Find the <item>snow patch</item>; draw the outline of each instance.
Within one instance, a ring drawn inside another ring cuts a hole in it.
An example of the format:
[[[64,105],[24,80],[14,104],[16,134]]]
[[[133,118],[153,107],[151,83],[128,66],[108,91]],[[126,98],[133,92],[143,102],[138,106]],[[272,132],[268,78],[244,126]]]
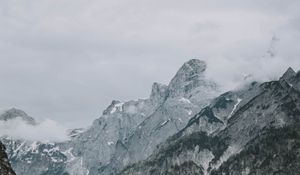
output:
[[[232,145],[231,147],[230,145],[220,158],[217,162],[217,163],[212,166],[213,169],[217,169],[226,161],[232,156],[239,153],[242,150],[240,146],[236,145]]]
[[[38,148],[38,142],[34,141],[31,145],[30,147],[30,151],[32,151],[32,153],[38,154],[39,152],[37,148]]]
[[[110,141],[106,143],[110,146],[114,144],[114,142]]]
[[[110,110],[110,114],[112,114],[116,112],[117,111],[123,112],[121,111],[123,111],[123,107],[124,103],[120,102],[122,103],[115,104],[111,111]]]
[[[191,110],[187,110],[188,115],[192,115],[193,111]]]
[[[237,102],[234,106],[232,110],[227,119],[230,119],[236,110],[237,106],[239,105],[242,100],[243,99],[238,98],[237,101]]]
[[[25,144],[27,142],[23,141],[20,145],[20,147],[19,145],[15,151],[14,149],[14,152],[12,156],[13,157],[17,156],[18,153]]]
[[[189,104],[191,104],[191,101],[189,99],[182,97],[177,101]]]
[[[167,124],[170,120],[169,118],[168,120],[167,120],[160,124],[160,126],[163,126]]]
[[[72,153],[73,148],[70,148],[64,152],[61,153],[63,154],[68,158],[67,163],[70,162],[74,161],[76,159],[74,155]]]

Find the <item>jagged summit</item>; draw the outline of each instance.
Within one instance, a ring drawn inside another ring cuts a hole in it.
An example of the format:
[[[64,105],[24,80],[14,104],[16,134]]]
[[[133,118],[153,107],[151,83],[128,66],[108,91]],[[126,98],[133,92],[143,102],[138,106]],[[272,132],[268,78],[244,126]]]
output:
[[[205,77],[204,73],[207,67],[206,63],[203,61],[195,59],[191,59],[183,64],[183,65],[176,74],[169,84],[169,95],[173,97],[180,96],[184,96],[189,95],[193,91],[198,88],[212,89],[215,90],[217,89],[217,85],[214,82],[210,81]]]
[[[204,93],[202,98],[206,98],[206,95],[211,96],[210,92],[216,92],[217,88],[217,84],[209,80],[205,77],[204,73],[207,67],[206,62],[201,60],[195,59],[191,59],[183,64],[176,74],[172,79],[169,84],[170,85],[165,85],[160,83],[154,82],[152,86],[151,94],[150,95],[150,99],[155,105],[159,105],[165,101],[169,97],[185,97],[189,98],[194,95],[190,93],[195,89],[197,94],[199,91],[203,91]],[[123,103],[117,100],[113,100],[111,104],[103,111],[103,115],[108,115],[115,111],[116,108],[120,110]]]
[[[203,72],[205,72],[206,68],[207,67],[205,62],[200,60],[195,59],[191,59],[183,64],[183,65],[178,71],[175,76],[171,81],[169,85],[171,86],[176,84],[180,84],[188,81],[192,81],[193,79],[198,78],[203,76]]]
[[[121,101],[115,100],[113,100],[109,106],[103,111],[103,115],[108,115],[113,113],[118,109],[116,108],[120,108],[123,106],[119,104],[121,104]]]
[[[290,66],[285,73],[284,73],[280,79],[281,83],[282,82],[288,83],[288,85],[296,89],[300,89],[300,72],[299,70],[297,74]]]
[[[34,125],[36,124],[36,121],[31,117],[23,111],[19,109],[14,108],[10,108],[12,109],[7,110],[0,115],[0,121],[6,121],[11,120],[16,118],[20,118],[25,121],[29,124]]]

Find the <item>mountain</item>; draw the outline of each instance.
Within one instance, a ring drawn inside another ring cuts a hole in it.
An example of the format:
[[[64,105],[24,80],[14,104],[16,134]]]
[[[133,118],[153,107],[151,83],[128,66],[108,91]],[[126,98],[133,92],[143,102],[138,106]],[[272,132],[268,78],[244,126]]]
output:
[[[15,175],[15,173],[12,169],[9,162],[7,155],[5,151],[5,147],[0,141],[0,175]]]
[[[206,63],[202,61],[193,59],[183,64],[168,85],[154,83],[149,98],[122,102],[115,99],[93,123],[89,128],[69,130],[70,139],[63,142],[47,143],[35,141],[15,140],[8,137],[2,137],[1,141],[7,147],[6,151],[12,166],[17,174],[28,175],[86,175],[145,174],[157,175],[162,174],[188,175],[193,174],[216,175],[231,174],[235,175],[246,174],[300,174],[300,156],[299,151],[300,139],[300,72],[296,73],[292,68],[288,69],[279,80],[261,83],[257,82],[252,82],[238,89],[224,93],[218,96],[218,85],[205,77]]]
[[[36,122],[33,118],[28,115],[23,111],[19,109],[13,108],[8,110],[7,110],[0,114],[0,121],[7,121],[19,118],[29,124],[34,125],[36,124]]]
[[[164,141],[170,136],[177,132],[185,126],[190,118],[211,100],[217,94],[217,85],[213,82],[205,78],[204,73],[206,69],[205,62],[193,59],[183,64],[183,65],[168,85],[164,85],[157,83],[153,84],[150,98],[122,103],[118,101],[113,101],[109,107],[103,112],[103,116],[95,120],[91,128],[75,139],[71,144],[73,154],[84,162],[90,174],[114,174],[127,165],[144,159],[151,154],[156,145]],[[78,167],[78,162],[73,165]]]
[[[289,68],[278,81],[265,82],[261,84],[254,82],[247,86],[239,90],[227,92],[214,99],[211,104],[204,108],[190,120],[184,128],[161,144],[155,149],[154,153],[145,160],[139,162],[126,167],[120,174],[128,174],[132,175],[137,174],[176,174],[180,175],[205,174],[217,175],[230,174],[234,175],[247,174],[300,174],[300,155],[299,151],[300,143],[300,132],[299,128],[300,124],[300,74]],[[207,132],[207,128],[211,129]]]
[[[148,157],[158,145],[177,132],[184,128],[190,119],[212,100],[218,93],[218,86],[212,81],[205,78],[206,62],[194,59],[183,64],[169,84],[165,85],[157,83],[153,84],[150,97],[146,99],[133,100],[126,102],[122,102],[115,100],[105,109],[100,117],[94,121],[92,125],[83,131],[74,129],[70,133],[70,140],[60,143],[53,143],[31,142],[23,140],[12,140],[8,138],[3,138],[2,141],[7,145],[9,157],[16,172],[19,174],[29,175],[34,174],[40,175],[49,174],[74,174],[79,175],[84,174],[115,174],[129,164],[135,163]]]

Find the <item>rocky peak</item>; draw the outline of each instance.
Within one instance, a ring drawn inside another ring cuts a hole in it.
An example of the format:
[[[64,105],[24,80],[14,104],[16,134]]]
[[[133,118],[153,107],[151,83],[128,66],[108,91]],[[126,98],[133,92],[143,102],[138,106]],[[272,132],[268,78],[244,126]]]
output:
[[[294,87],[292,88],[296,89],[300,90],[300,72],[296,73],[293,69],[289,67],[287,70],[280,79],[280,82],[283,83],[284,83],[290,87]]]
[[[205,72],[206,68],[206,64],[204,61],[196,60],[198,59],[193,59],[184,63],[183,65],[178,71],[173,79],[171,80],[170,85],[170,86],[184,83],[189,81],[193,81],[193,80],[203,76],[203,72]]]
[[[280,79],[286,80],[288,82],[296,76],[296,72],[290,67],[289,67]]]
[[[121,102],[117,100],[113,100],[109,106],[103,111],[103,115],[108,115],[114,112],[115,112],[117,106],[118,107],[120,108],[121,107],[120,104],[123,104]]]
[[[0,121],[6,121],[18,118],[20,118],[29,124],[34,125],[36,124],[35,120],[24,112],[25,111],[23,111],[19,109],[14,108],[7,110],[3,113],[0,116]]]
[[[196,59],[192,59],[184,63],[183,65],[176,74],[174,78],[171,81],[169,85],[169,90],[170,94],[169,95],[173,97],[180,96],[184,96],[188,94],[197,88],[200,87],[208,88],[208,89],[217,87],[216,86],[216,84],[206,79],[204,73],[207,67],[205,62]]]

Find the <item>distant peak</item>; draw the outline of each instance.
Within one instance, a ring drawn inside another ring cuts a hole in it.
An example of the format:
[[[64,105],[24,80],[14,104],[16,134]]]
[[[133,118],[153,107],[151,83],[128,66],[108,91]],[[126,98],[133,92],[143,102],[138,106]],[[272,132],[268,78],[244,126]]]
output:
[[[296,74],[296,73],[290,66],[285,73],[287,73]]]
[[[183,65],[178,71],[174,77],[171,81],[169,85],[169,95],[173,96],[182,96],[189,93],[195,89],[199,87],[201,87],[211,89],[215,87],[215,83],[211,82],[205,78],[205,77],[204,73],[207,67],[206,63],[203,61],[195,59],[191,59],[183,64]]]
[[[22,110],[14,108],[10,108],[12,109],[9,109],[3,112],[0,116],[0,121],[6,121],[18,118],[18,117],[20,118],[29,124],[34,125],[36,124],[35,120]]]
[[[194,78],[196,78],[203,75],[203,73],[206,69],[206,63],[203,61],[195,59],[191,59],[183,64],[176,74],[174,78],[171,80],[170,85],[184,82],[189,81],[190,81]]]
[[[205,71],[207,66],[206,67],[206,63],[204,61],[196,59],[192,59],[188,61],[184,63],[184,64],[179,71],[186,71],[190,72],[201,73]]]

